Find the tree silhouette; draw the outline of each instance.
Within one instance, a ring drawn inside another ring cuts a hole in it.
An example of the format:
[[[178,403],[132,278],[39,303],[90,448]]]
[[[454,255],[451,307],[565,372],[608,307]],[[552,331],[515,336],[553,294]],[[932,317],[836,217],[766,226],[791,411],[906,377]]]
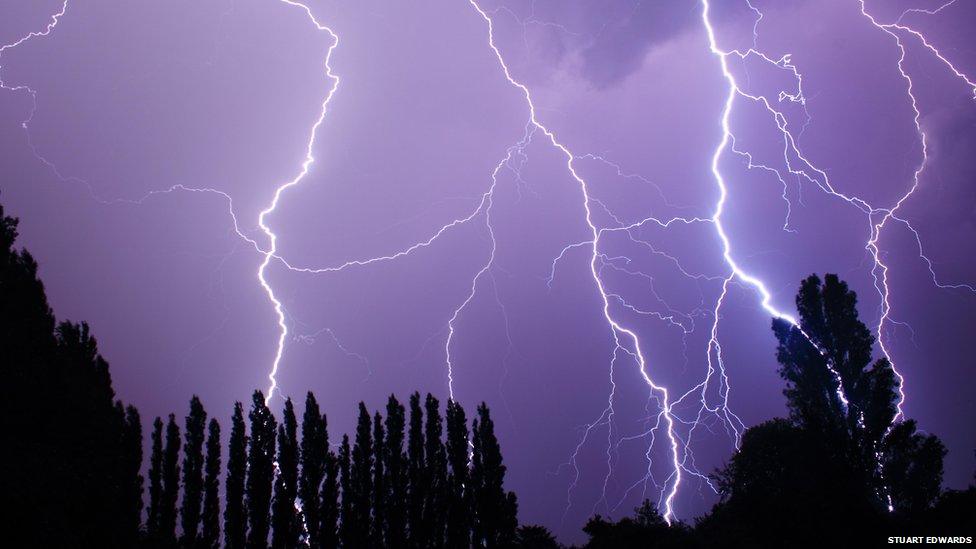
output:
[[[278,453],[277,457],[278,471],[275,481],[272,524],[273,522],[272,548],[288,548],[298,546],[299,531],[295,507],[298,478],[298,455],[297,422],[292,400],[288,398],[285,404],[282,423],[278,428]]]
[[[185,417],[184,432],[184,454],[182,470],[183,494],[181,510],[182,546],[187,547],[193,547],[197,546],[201,514],[203,491],[203,469],[204,461],[203,448],[205,437],[204,431],[206,424],[207,414],[198,397],[195,395],[191,398],[189,414]]]
[[[446,445],[447,458],[450,468],[447,483],[447,495],[448,509],[446,536],[448,547],[467,547],[471,545],[471,485],[469,475],[468,453],[469,449],[469,434],[464,409],[456,402],[450,399],[447,404],[446,413],[447,432]]]
[[[245,548],[247,519],[245,501],[245,479],[247,463],[247,439],[243,408],[241,402],[235,402],[229,442],[227,471],[225,491],[224,532],[225,546],[229,549],[240,549]]]
[[[339,458],[330,449],[325,457],[325,472],[321,490],[320,505],[321,518],[319,524],[320,543],[316,546],[330,549],[339,547],[339,529],[338,525],[340,513],[339,500]],[[344,439],[344,447],[348,449],[348,441]],[[324,438],[327,444],[328,438],[327,431]],[[325,426],[325,418],[323,414],[323,426]]]
[[[343,434],[337,461],[340,474],[340,486],[341,498],[339,528],[340,545],[344,547],[355,547],[354,542],[359,541],[357,537],[354,498],[354,485],[351,478],[351,453],[348,435]]]
[[[471,483],[473,488],[474,512],[473,542],[475,546],[491,548],[508,546],[514,543],[517,527],[517,504],[513,493],[504,492],[504,479],[506,468],[503,464],[500,447],[494,433],[494,428],[489,409],[483,402],[477,409],[478,418],[473,422]]]
[[[446,525],[447,466],[445,446],[442,440],[443,428],[443,420],[440,414],[439,401],[432,395],[428,393],[425,400],[425,408],[426,420],[424,429],[425,449],[425,469],[426,497],[424,502],[423,519],[427,534],[427,542],[429,547],[438,548],[444,545]]]
[[[170,414],[166,426],[165,448],[163,452],[162,467],[162,491],[160,495],[159,534],[159,541],[168,546],[176,545],[176,537],[177,503],[180,485],[179,481],[180,473],[179,459],[181,443],[179,427],[174,414]]]
[[[416,392],[409,397],[410,417],[408,440],[408,491],[407,508],[408,542],[409,547],[416,548],[426,547],[427,538],[427,530],[423,518],[424,503],[427,496],[427,486],[425,478],[425,444],[423,430],[423,413],[420,403],[420,394]]]
[[[221,466],[220,425],[215,417],[209,420],[206,444],[205,473],[203,488],[202,530],[198,546],[204,549],[217,549],[220,544],[220,513],[219,486]]]
[[[557,541],[552,532],[543,526],[539,525],[527,525],[519,527],[517,533],[515,546],[521,549],[559,549],[562,547]]]
[[[699,526],[704,534],[760,545],[775,543],[805,543],[812,535],[825,542],[851,542],[845,532],[859,532],[867,541],[887,518],[884,513],[889,501],[901,514],[928,508],[940,491],[944,450],[937,438],[917,435],[913,420],[890,425],[896,415],[898,381],[886,357],[872,361],[874,337],[858,317],[856,294],[834,275],[827,275],[823,282],[815,275],[803,281],[797,296],[799,328],[777,318],[772,327],[778,341],[777,356],[790,415],[788,420],[774,420],[746,430],[739,452],[716,474],[723,500]]]
[[[405,547],[407,528],[406,512],[409,507],[407,457],[404,450],[405,409],[391,393],[386,408],[386,442],[384,448],[384,458],[386,477],[386,495],[390,504],[387,509],[384,538],[389,547]]]
[[[130,405],[125,408],[125,421],[122,436],[121,470],[123,481],[121,489],[122,495],[119,505],[122,513],[120,518],[122,530],[124,534],[121,540],[126,545],[133,546],[137,544],[142,525],[143,497],[143,478],[141,474],[143,448],[142,429],[140,415],[137,409]]]
[[[162,472],[163,454],[162,437],[163,423],[160,417],[156,417],[153,424],[150,466],[148,474],[150,484],[149,488],[150,500],[148,511],[147,527],[149,539],[154,540],[159,540],[162,488]]]
[[[371,528],[371,507],[373,492],[373,479],[372,475],[373,455],[373,444],[371,430],[371,417],[362,401],[359,405],[359,414],[357,424],[355,440],[351,454],[349,492],[343,491],[343,502],[348,497],[351,503],[349,519],[348,537],[343,541],[346,545],[354,547],[364,547],[369,543]]]
[[[307,535],[309,546],[315,548],[320,544],[321,515],[320,489],[325,473],[325,463],[328,450],[328,439],[326,421],[313,394],[310,390],[306,396],[305,407],[301,425],[302,437],[300,451],[301,470],[298,482],[298,495],[302,503],[302,513]]]
[[[387,518],[387,491],[385,465],[386,452],[385,448],[386,436],[381,415],[378,411],[373,418],[373,452],[374,456],[373,477],[371,500],[373,517],[370,536],[372,544],[382,547],[388,546],[384,536],[387,530],[386,522]]]
[[[252,405],[249,413],[250,427],[250,436],[248,452],[245,500],[248,525],[247,536],[247,546],[254,549],[267,547],[270,530],[270,510],[274,469],[276,433],[276,421],[267,405],[261,391],[255,391],[252,397]]]

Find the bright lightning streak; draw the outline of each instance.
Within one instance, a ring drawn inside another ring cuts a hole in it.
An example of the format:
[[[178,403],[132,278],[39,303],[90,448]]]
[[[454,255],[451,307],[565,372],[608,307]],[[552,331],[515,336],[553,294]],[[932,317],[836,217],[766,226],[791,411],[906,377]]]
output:
[[[15,48],[34,38],[45,37],[51,34],[67,11],[68,5],[68,0],[64,0],[59,11],[52,15],[49,22],[42,31],[32,31],[20,38],[14,42],[0,46],[0,61],[5,52]],[[37,92],[27,84],[8,86],[4,81],[2,75],[3,67],[0,63],[0,89],[16,92],[23,91],[29,94],[31,98],[31,108],[26,118],[21,121],[21,126],[27,135],[31,150],[35,149],[30,141],[29,126],[37,110]],[[34,150],[34,155],[45,164],[53,169],[53,164],[38,155]]]
[[[583,197],[586,223],[592,235],[591,249],[590,272],[603,303],[603,315],[610,327],[615,341],[615,348],[632,354],[638,363],[641,375],[652,391],[660,395],[663,415],[667,426],[667,433],[670,441],[673,470],[672,474],[673,482],[664,499],[664,519],[670,524],[674,518],[672,505],[681,481],[681,466],[679,462],[678,440],[674,433],[674,419],[671,414],[671,407],[667,388],[656,385],[647,372],[647,367],[638,336],[631,330],[620,324],[610,312],[610,297],[598,272],[597,264],[600,256],[599,245],[602,232],[594,224],[590,205],[591,201],[588,185],[575,170],[574,163],[575,157],[566,146],[559,142],[553,133],[537,119],[535,107],[529,89],[523,84],[514,79],[495,41],[493,20],[474,0],[468,2],[486,22],[488,34],[488,44],[495,55],[508,82],[521,91],[529,109],[529,123],[547,137],[551,145],[560,151],[565,157],[567,170],[580,187]],[[624,335],[633,346],[633,351],[628,351],[619,339]]]
[[[337,89],[340,81],[339,77],[332,72],[331,61],[332,54],[339,42],[338,36],[328,27],[322,24],[317,20],[308,6],[300,2],[289,0],[278,0],[288,5],[301,8],[318,31],[326,32],[332,40],[327,52],[324,63],[326,77],[332,84],[322,103],[319,115],[312,127],[306,149],[306,155],[300,170],[296,176],[276,189],[270,204],[259,213],[258,222],[260,228],[269,239],[270,245],[258,270],[258,278],[275,310],[279,332],[274,360],[268,377],[269,385],[266,396],[266,401],[270,401],[278,385],[276,376],[281,362],[288,330],[283,306],[266,277],[266,271],[277,250],[277,236],[266,223],[266,217],[275,210],[284,191],[299,184],[308,173],[311,166],[315,161],[313,153],[318,130],[325,118],[329,104]]]

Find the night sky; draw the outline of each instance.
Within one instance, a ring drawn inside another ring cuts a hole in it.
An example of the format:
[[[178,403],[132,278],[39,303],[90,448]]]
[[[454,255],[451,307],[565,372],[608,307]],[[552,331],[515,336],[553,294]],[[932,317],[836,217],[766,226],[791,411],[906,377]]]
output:
[[[315,390],[336,433],[351,429],[358,400],[378,409],[388,394],[418,391],[491,406],[523,522],[545,524],[570,542],[591,513],[621,517],[647,497],[685,521],[706,511],[717,498],[704,477],[730,456],[743,429],[785,412],[770,323],[773,314],[792,315],[798,281],[812,273],[837,272],[858,293],[861,317],[880,337],[875,356],[887,353],[904,379],[904,413],[947,444],[946,484],[958,488],[972,480],[976,442],[972,337],[976,328],[976,41],[976,1],[716,0],[668,2],[520,0],[338,1],[217,0],[121,1],[16,0],[0,6],[0,119],[2,202],[21,222],[21,242],[36,256],[56,314],[93,325],[120,397],[137,405],[146,417],[184,411],[192,393],[222,419],[255,388],[268,389],[283,327],[273,404]]]

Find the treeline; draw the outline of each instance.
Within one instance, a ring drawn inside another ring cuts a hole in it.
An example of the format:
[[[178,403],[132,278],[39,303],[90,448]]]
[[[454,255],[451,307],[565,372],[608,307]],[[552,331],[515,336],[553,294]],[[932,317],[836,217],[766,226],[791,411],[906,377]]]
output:
[[[693,525],[667,524],[647,501],[630,516],[615,522],[596,516],[584,528],[591,548],[648,547],[784,547],[878,545],[887,542],[889,536],[956,536],[963,539],[976,533],[976,485],[962,491],[942,489],[944,446],[936,436],[919,432],[914,420],[898,416],[899,380],[887,358],[872,359],[875,337],[858,318],[856,295],[836,275],[812,276],[803,281],[796,299],[799,327],[779,319],[773,321],[780,375],[786,383],[787,418],[776,418],[745,430],[738,451],[712,477],[722,499]]]
[[[28,251],[14,249],[18,220],[5,216],[0,204],[0,356],[6,391],[0,402],[0,455],[4,455],[0,489],[8,504],[0,515],[5,547],[113,547],[260,548],[321,547],[374,548],[506,547],[516,543],[516,495],[504,490],[505,467],[488,408],[482,403],[471,422],[460,404],[449,400],[442,416],[440,403],[431,395],[411,394],[407,408],[391,395],[383,415],[360,404],[356,432],[331,445],[326,417],[311,392],[307,395],[300,425],[291,399],[286,400],[279,424],[260,392],[255,392],[248,411],[238,402],[233,409],[226,458],[226,471],[222,471],[221,427],[195,396],[182,423],[174,415],[153,421],[147,477],[143,477],[143,429],[138,409],[116,400],[108,368],[86,323],[56,322],[37,272],[37,264]]]
[[[463,407],[449,400],[443,414],[436,398],[413,393],[406,407],[391,395],[382,414],[360,405],[355,435],[331,441],[325,416],[311,392],[306,397],[300,423],[292,400],[286,400],[279,423],[260,392],[255,392],[247,412],[240,402],[233,409],[226,453],[221,450],[221,426],[194,396],[182,421],[173,414],[153,421],[148,468],[144,469],[142,422],[137,409],[116,400],[107,366],[87,325],[55,320],[30,253],[14,249],[17,221],[5,216],[0,204],[0,360],[6,390],[0,402],[0,491],[8,503],[0,514],[5,547],[291,548],[303,546],[357,548],[561,547],[545,527],[517,525],[515,495],[504,490],[505,467],[488,408],[481,404],[470,424]],[[891,536],[973,536],[976,525],[976,488],[942,491],[944,447],[936,436],[919,432],[914,421],[897,415],[899,380],[887,358],[873,359],[874,336],[858,318],[855,294],[834,275],[804,280],[796,299],[799,327],[775,319],[773,327],[789,417],[770,420],[745,431],[738,452],[711,477],[722,499],[693,525],[666,522],[648,501],[620,521],[595,516],[583,527],[589,548],[650,547],[793,547],[884,543]]]
[[[488,408],[482,403],[469,427],[464,408],[449,400],[443,417],[438,400],[429,393],[422,402],[419,392],[410,396],[408,409],[391,394],[383,414],[371,414],[361,402],[355,437],[344,435],[335,450],[330,443],[327,420],[313,394],[307,393],[300,423],[291,399],[286,400],[279,424],[260,391],[255,391],[246,419],[243,404],[234,405],[229,438],[222,515],[219,488],[221,480],[221,428],[216,419],[210,419],[197,396],[192,399],[181,430],[175,415],[154,419],[148,483],[149,500],[145,528],[133,534],[150,547],[227,548],[291,547],[418,547],[510,547],[517,537],[516,496],[504,490],[505,467]],[[142,479],[132,478],[137,493]]]

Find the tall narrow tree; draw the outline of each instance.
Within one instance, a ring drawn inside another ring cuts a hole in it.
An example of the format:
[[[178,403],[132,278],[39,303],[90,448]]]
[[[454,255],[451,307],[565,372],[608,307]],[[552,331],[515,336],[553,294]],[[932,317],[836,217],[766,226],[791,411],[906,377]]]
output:
[[[204,458],[203,449],[207,414],[198,396],[191,397],[189,414],[185,417],[184,434],[184,453],[182,471],[183,493],[180,518],[182,530],[182,546],[187,547],[193,547],[197,545],[202,504],[203,488],[203,472]]]
[[[373,457],[373,443],[371,431],[371,417],[364,403],[360,402],[355,441],[351,453],[350,476],[350,492],[343,491],[343,498],[350,496],[352,506],[349,544],[353,547],[365,547],[368,543],[371,530],[371,505],[373,481],[372,473]]]
[[[420,401],[420,394],[416,392],[411,395],[409,400],[410,414],[408,449],[408,477],[407,530],[409,547],[416,549],[427,546],[428,530],[424,521],[424,505],[427,498],[428,486],[426,482],[425,446],[423,426],[423,412]]]
[[[246,485],[246,508],[248,522],[247,547],[254,549],[267,547],[270,528],[270,511],[274,470],[276,431],[276,421],[267,405],[261,391],[255,391],[252,397],[252,405],[249,414],[251,436],[249,446]]]
[[[446,444],[447,459],[450,467],[447,485],[447,522],[446,541],[448,548],[469,547],[471,543],[471,503],[470,484],[468,464],[469,434],[464,410],[455,400],[448,400],[446,412],[447,433]]]
[[[149,473],[149,493],[150,497],[147,522],[147,532],[150,540],[159,540],[162,487],[163,445],[162,433],[163,429],[163,423],[160,417],[156,417],[153,424],[152,443]]]
[[[391,393],[386,408],[386,442],[384,446],[384,462],[386,477],[386,495],[390,503],[387,507],[384,538],[389,547],[406,547],[408,496],[408,482],[407,459],[404,449],[405,409]]]
[[[141,474],[143,451],[142,429],[140,416],[138,410],[132,406],[127,406],[125,410],[125,415],[122,444],[123,452],[121,464],[123,481],[122,488],[122,496],[119,507],[122,513],[121,521],[124,534],[123,541],[128,544],[135,544],[138,540],[141,528],[143,504],[143,478]]]
[[[339,531],[339,520],[340,516],[339,493],[340,460],[330,449],[325,458],[325,472],[322,487],[320,502],[319,543],[314,546],[326,549],[334,549],[340,546]],[[348,442],[344,438],[344,448],[348,450]],[[326,418],[323,414],[323,423]]]
[[[180,471],[179,460],[181,441],[179,428],[174,414],[170,414],[168,420],[166,428],[166,441],[162,464],[162,492],[160,498],[160,526],[159,530],[161,542],[167,545],[174,545],[176,541],[176,531],[177,503],[179,495],[180,481],[179,483]]]
[[[515,540],[517,526],[517,504],[514,494],[504,492],[504,479],[506,468],[503,464],[500,447],[494,433],[494,428],[488,407],[483,403],[477,408],[478,418],[473,424],[473,449],[471,479],[474,503],[474,529],[473,544],[477,547],[495,548],[507,546]]]
[[[319,531],[321,526],[320,503],[320,490],[325,472],[325,463],[328,450],[328,438],[325,418],[322,414],[313,393],[309,391],[306,396],[305,407],[301,425],[302,435],[300,451],[301,470],[298,482],[298,496],[301,501],[302,514],[310,547],[315,548],[319,547],[320,539]]]
[[[341,547],[356,547],[356,523],[354,499],[354,487],[351,476],[351,454],[348,434],[344,434],[342,440],[338,457],[338,463],[340,474],[340,487],[341,497],[339,534]]]
[[[385,435],[382,417],[378,411],[374,416],[373,427],[373,453],[374,457],[373,474],[373,482],[371,498],[372,508],[371,539],[372,545],[385,548],[388,544],[385,539],[388,495],[384,460],[386,456],[385,451]]]
[[[446,526],[447,464],[444,444],[442,440],[443,428],[443,420],[440,414],[439,402],[433,395],[427,394],[425,404],[426,421],[425,426],[425,455],[426,459],[425,476],[427,491],[424,507],[423,519],[428,532],[428,546],[434,548],[443,547],[444,543]]]
[[[278,453],[277,457],[278,473],[275,480],[272,525],[272,547],[284,549],[297,547],[299,543],[299,531],[295,507],[298,479],[298,456],[297,421],[292,400],[288,398],[285,404],[282,423],[278,428]]]
[[[219,484],[221,464],[221,452],[220,427],[216,417],[209,420],[206,444],[205,472],[203,492],[202,528],[199,546],[205,549],[215,549],[219,547],[220,541],[220,533]]]
[[[229,441],[227,472],[225,488],[224,535],[225,546],[229,549],[242,549],[245,545],[246,531],[245,480],[247,464],[247,439],[243,408],[241,402],[235,402]]]

